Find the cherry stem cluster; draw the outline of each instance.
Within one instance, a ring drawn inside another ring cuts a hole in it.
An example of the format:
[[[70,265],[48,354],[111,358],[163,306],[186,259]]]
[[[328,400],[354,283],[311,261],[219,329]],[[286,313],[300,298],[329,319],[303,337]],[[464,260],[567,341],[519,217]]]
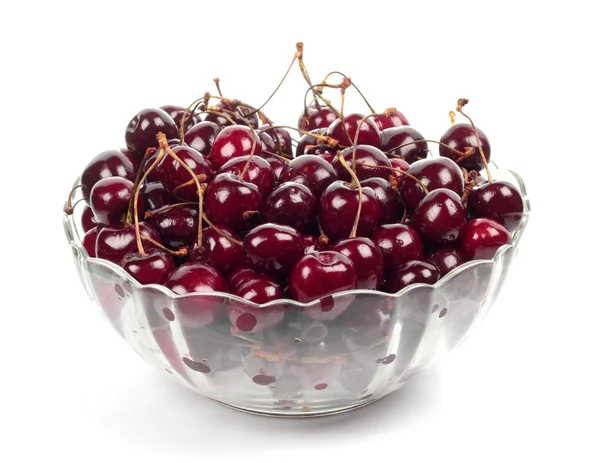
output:
[[[488,177],[489,182],[492,183],[493,179],[484,153],[481,141],[479,136],[478,131],[472,119],[468,115],[464,113],[463,108],[470,100],[466,98],[460,98],[457,103],[457,107],[456,110],[469,120],[477,141],[479,152]]]

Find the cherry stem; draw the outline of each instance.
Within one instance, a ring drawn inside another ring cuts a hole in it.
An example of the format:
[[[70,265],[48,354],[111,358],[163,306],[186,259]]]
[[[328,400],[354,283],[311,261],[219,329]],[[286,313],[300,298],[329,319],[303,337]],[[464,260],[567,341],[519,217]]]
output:
[[[139,168],[137,172],[132,191],[133,192],[138,188],[141,183],[141,180],[144,173],[144,167],[147,161],[156,151],[156,147],[149,147],[146,151],[143,158]],[[126,217],[125,222],[126,223],[130,224],[132,221],[134,202],[133,193],[130,200]]]
[[[208,106],[208,103],[211,97],[208,91],[203,97],[195,100],[187,107],[181,120],[179,131],[180,137],[180,145],[184,145],[185,136],[188,120],[195,114],[198,107],[202,105],[203,109],[198,113],[213,113],[226,119],[233,125],[238,125],[231,117],[220,111],[227,111],[223,108],[213,107]]]
[[[73,206],[72,202],[72,197],[74,193],[77,189],[82,187],[82,184],[79,184],[72,188],[72,189],[69,193],[67,202],[67,206],[64,211],[67,215],[72,215],[74,211],[74,207],[80,202],[78,200]]]
[[[418,178],[411,174],[398,168],[386,166],[371,164],[363,162],[358,161],[357,164],[367,167],[380,168],[386,169],[401,173],[401,174],[406,176],[412,179],[423,189],[426,194],[429,194],[429,190],[426,187]]]
[[[355,172],[356,170],[355,162],[357,145],[360,129],[363,123],[365,123],[368,118],[373,117],[377,115],[376,113],[372,113],[366,116],[365,116],[361,119],[357,125],[357,127],[352,145],[353,149],[352,156],[352,168]]]
[[[188,186],[193,185],[194,185],[194,179],[192,179],[180,185],[179,185],[173,189],[173,193],[177,193],[177,191]],[[195,176],[201,184],[205,182],[207,178],[205,174],[199,174]],[[193,204],[198,204],[196,203],[195,203]]]
[[[329,239],[326,235],[323,229],[319,218],[317,216],[317,222],[319,233],[319,241],[321,244],[328,245],[329,243]]]
[[[305,117],[308,117],[308,112],[307,97],[310,92],[314,92],[316,89],[324,87],[333,88],[341,88],[341,84],[316,84],[310,85],[305,93],[304,100],[304,111]],[[322,100],[339,118],[340,112],[333,105],[330,100],[326,99],[321,93],[322,92],[317,91],[318,98]]]
[[[285,163],[288,163],[292,160],[285,157],[275,153],[265,150],[263,152],[271,156],[280,160]]]
[[[199,217],[204,217],[203,206],[204,192],[206,188],[206,185],[202,185],[198,193],[199,195]],[[197,240],[198,244],[198,248],[199,252],[202,248],[203,240],[203,231],[202,220],[199,220],[198,229]]]
[[[478,146],[479,151],[486,171],[489,182],[492,183],[493,179],[485,156],[478,132],[478,131],[471,118],[463,112],[463,108],[470,100],[466,98],[462,98],[458,100],[456,110],[469,120],[476,138]]]
[[[368,107],[371,113],[376,113],[376,112],[370,104],[364,95],[356,85],[344,74],[338,71],[333,71],[329,73],[328,73],[324,79],[323,80],[322,84],[326,83],[327,79],[332,75],[336,74],[341,76],[345,79],[348,79],[350,83],[359,94],[365,103]]]
[[[181,248],[176,251],[171,250],[152,238],[144,232],[140,232],[140,235],[146,240],[155,246],[159,249],[168,253],[175,256],[184,256],[188,254],[188,249],[185,247]],[[147,255],[146,253],[142,255]]]
[[[238,178],[242,182],[245,175],[246,174],[250,164],[256,148],[258,136],[251,126],[250,130],[252,134],[253,138],[253,141],[250,153],[248,159],[238,177]]]
[[[399,222],[400,224],[404,224],[407,217],[407,210],[405,206],[403,213],[403,214]]]
[[[203,219],[207,224],[212,229],[221,236],[225,238],[231,242],[239,246],[243,246],[243,242],[240,241],[230,236],[226,233],[221,230],[217,227],[208,219],[206,215],[202,215]]]
[[[457,150],[442,142],[426,139],[428,140],[416,140],[399,145],[387,151],[386,154],[395,157],[401,157],[403,156],[390,152],[396,150],[397,150],[409,145],[424,143],[434,143],[445,147],[461,157],[454,162],[457,162],[463,158],[469,156],[475,152],[475,149],[471,147],[466,147],[466,151],[464,152]]]
[[[356,174],[348,164],[339,150],[337,155],[340,162],[343,166],[349,173],[353,179],[353,183],[358,189],[358,194],[359,198],[357,211],[351,232],[349,238],[355,238],[356,236],[362,207],[363,195],[362,187],[358,178]]]
[[[246,122],[244,115],[246,118],[255,113],[257,113],[263,123],[268,124],[273,124],[273,122],[260,110],[244,102],[237,99],[232,99],[220,96],[212,95],[208,91],[205,97],[217,99],[231,106],[236,107],[242,106],[247,108],[253,112],[247,114],[243,113],[232,113],[244,120]],[[219,110],[223,110],[225,108],[219,108]]]
[[[328,144],[329,146],[333,147],[337,146],[339,142],[333,138],[325,135],[322,135],[299,129],[295,127],[283,125],[275,125],[267,127],[257,131],[259,134],[270,130],[279,129],[277,128],[293,130],[303,135],[309,135]]]
[[[144,218],[150,218],[157,214],[167,211],[173,208],[178,207],[189,205],[196,205],[199,203],[188,201],[184,202],[182,202],[173,204],[169,204],[159,208],[145,212]]]
[[[472,171],[468,173],[468,174],[465,178],[465,187],[462,198],[462,203],[465,208],[470,194],[474,187],[475,187],[476,183],[475,181],[478,175],[477,171]]]
[[[215,84],[216,88],[219,95],[220,96],[222,96],[222,94],[220,86],[220,79],[217,77],[213,78],[213,80]]]
[[[304,78],[308,85],[312,87],[312,83],[307,69],[303,60],[303,46],[304,46],[303,42],[296,42],[296,57],[298,60],[299,67],[302,74]],[[320,103],[318,101],[318,97],[317,92],[314,88],[312,91],[313,95],[313,100],[317,109],[321,109]],[[305,116],[308,117],[308,115],[305,111]]]

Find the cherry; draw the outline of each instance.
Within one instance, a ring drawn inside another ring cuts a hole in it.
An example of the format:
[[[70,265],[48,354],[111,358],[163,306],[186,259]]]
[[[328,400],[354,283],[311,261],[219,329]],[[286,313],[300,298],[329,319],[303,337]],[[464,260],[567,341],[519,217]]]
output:
[[[186,108],[180,106],[174,105],[164,105],[159,107],[168,114],[173,120],[178,128],[180,127],[182,119],[186,111]],[[201,122],[201,115],[194,115],[187,121],[192,125]]]
[[[279,180],[281,183],[289,181],[293,181],[300,183],[309,187],[316,197],[320,197],[323,191],[334,181],[338,180],[338,174],[329,162],[316,155],[305,154],[294,159],[286,165],[281,174]]]
[[[309,188],[303,185],[292,182],[286,182],[277,187],[266,199],[262,210],[263,220],[266,222],[272,222],[287,225],[298,230],[303,230],[313,222],[315,221],[317,203],[315,197]]]
[[[354,156],[354,148],[350,147],[343,150],[341,153],[348,165],[352,167],[353,156],[356,162],[355,172],[360,181],[368,178],[377,177],[387,179],[391,171],[384,167],[391,167],[391,163],[387,157],[382,151],[375,147],[367,145],[358,145],[356,148],[356,153]],[[340,179],[351,181],[351,177],[348,171],[336,157],[332,163],[333,166],[337,172]],[[381,168],[372,166],[382,166]],[[362,165],[361,162],[368,165]]]
[[[240,285],[245,282],[250,278],[256,276],[257,274],[253,269],[246,265],[241,265],[233,269],[229,275],[227,280],[229,287],[232,292],[235,292]]]
[[[116,264],[119,264],[124,255],[133,252],[137,250],[135,229],[131,226],[107,226],[98,231],[96,243],[96,256],[110,261]],[[144,249],[149,250],[156,247],[153,243],[146,239],[145,235],[157,242],[162,244],[160,236],[150,225],[144,222],[140,222],[139,226],[141,234],[141,238]]]
[[[432,264],[425,262],[416,260],[412,260],[404,264],[389,274],[386,284],[387,291],[391,293],[395,293],[412,284],[422,283],[433,284],[438,281],[439,277],[438,269]]]
[[[462,229],[460,235],[460,249],[465,256],[470,260],[475,259],[492,259],[498,249],[502,246],[512,242],[512,238],[510,232],[501,224],[493,219],[485,218],[480,218],[469,221]]]
[[[322,128],[327,128],[339,117],[332,109],[325,105],[318,107],[314,104],[312,104],[307,107],[307,112],[303,111],[299,117],[297,125],[300,130],[307,131]]]
[[[143,200],[144,208],[146,211],[150,211],[161,208],[175,201],[172,196],[165,188],[161,181],[152,182],[146,183],[141,187],[140,193]]]
[[[204,263],[212,266],[223,275],[228,275],[235,268],[244,264],[245,260],[245,255],[243,247],[239,244],[240,238],[238,234],[232,229],[222,225],[215,225],[212,227],[207,227],[203,229],[202,236],[202,247],[199,252],[197,240],[193,243],[190,254],[190,261],[195,261]]]
[[[141,158],[134,153],[128,149],[124,148],[123,148],[119,150],[132,164],[134,173],[135,172],[137,172],[140,166],[141,162]]]
[[[262,148],[262,152],[264,153],[268,152],[272,153],[276,153],[276,149],[274,140],[271,136],[264,132],[260,132],[258,135]]]
[[[308,235],[302,235],[302,243],[304,254],[308,254],[321,251],[324,251],[328,249],[328,246],[320,240],[316,236]]]
[[[212,164],[215,169],[219,169],[228,161],[233,158],[251,154],[259,156],[262,152],[262,146],[258,135],[253,130],[246,126],[236,126],[225,127],[216,137],[211,149],[210,158]],[[251,152],[254,145],[254,153]]]
[[[84,205],[81,218],[81,222],[82,228],[84,232],[88,232],[90,230],[95,229],[98,223],[95,218],[92,210],[88,205]]]
[[[471,218],[490,218],[499,222],[503,225],[511,232],[517,228],[522,218],[524,209],[522,197],[520,193],[511,183],[504,181],[495,181],[491,183],[488,182],[475,186],[468,196],[467,210]]]
[[[238,104],[232,101],[221,101],[216,106],[218,113],[220,109],[224,109],[223,113],[233,120],[237,124],[247,126],[246,120],[254,128],[259,127],[259,119],[257,113],[250,115],[253,111],[253,110],[244,105]],[[222,127],[232,126],[229,120],[222,116],[213,112],[206,114],[205,121],[213,122]]]
[[[169,114],[163,110],[158,108],[147,108],[137,113],[128,124],[125,135],[126,144],[128,149],[140,157],[144,156],[148,148],[157,146],[157,134],[160,132],[164,133],[167,139],[177,138],[179,134],[177,126]]]
[[[264,159],[269,163],[273,171],[275,182],[279,181],[280,176],[282,172],[286,165],[283,161],[277,158],[273,157],[268,157]]]
[[[406,172],[412,175],[422,182],[423,184],[430,192],[440,188],[445,188],[453,191],[461,197],[464,191],[464,177],[458,165],[449,159],[436,157],[414,162],[410,166]],[[405,206],[410,209],[415,209],[420,201],[424,198],[426,193],[420,185],[411,179],[405,179],[400,183],[399,191]]]
[[[403,159],[399,158],[391,158],[390,161],[392,168],[400,170],[404,172],[407,171],[410,166],[410,164]],[[391,181],[395,181],[396,188],[403,182],[406,177],[407,176],[395,170],[390,172],[390,176],[392,177]],[[414,180],[406,180],[410,182]]]
[[[379,248],[371,239],[362,237],[355,237],[342,240],[336,243],[331,250],[341,253],[350,259],[354,265],[356,272],[358,284],[358,289],[367,289],[380,290],[383,283],[384,271],[384,259],[382,253]]]
[[[213,181],[209,184],[204,196],[204,206],[206,215],[213,223],[230,227],[236,230],[240,230],[251,224],[254,217],[261,209],[262,203],[261,195],[257,186],[251,183],[242,181],[234,175],[229,173],[223,173],[216,176]]]
[[[372,240],[382,252],[386,268],[389,271],[411,260],[421,260],[424,255],[423,242],[418,232],[412,227],[405,224],[396,223],[381,225],[375,229],[371,237]]]
[[[163,211],[159,211],[151,216],[149,222],[160,235],[163,243],[168,247],[172,249],[178,249],[185,246],[191,246],[197,237],[198,231],[198,208],[194,206],[180,206],[167,209]]]
[[[122,177],[132,181],[136,178],[132,163],[125,157],[121,151],[115,150],[107,150],[96,156],[86,167],[83,171],[81,178],[81,190],[83,198],[88,199],[91,190],[95,183],[102,178],[113,177]]]
[[[427,256],[426,261],[436,266],[441,276],[444,276],[448,273],[467,261],[467,260],[459,250],[451,246],[441,246],[430,251]]]
[[[364,116],[360,114],[354,113],[344,117],[344,122],[342,125],[342,119],[339,118],[329,125],[327,135],[339,141],[339,144],[344,147],[348,147],[354,145],[355,135],[358,129],[359,133],[356,145],[370,145],[380,149],[381,145],[380,138],[380,133],[375,123],[372,119],[367,119],[358,127],[359,123],[363,120]]]
[[[245,237],[243,241],[244,247],[249,264],[257,271],[277,275],[286,275],[303,254],[302,238],[299,232],[289,226],[270,223],[266,223],[253,228]]]
[[[297,157],[304,154],[307,146],[312,146],[321,144],[320,140],[311,134],[320,135],[327,135],[327,128],[320,128],[318,129],[314,129],[307,133],[302,136],[298,142],[296,149],[296,153],[295,153]]]
[[[430,192],[419,204],[414,212],[414,220],[415,226],[424,237],[431,241],[443,243],[448,243],[458,239],[461,227],[466,223],[466,213],[460,198],[455,192],[445,188],[441,188]]]
[[[328,145],[319,145],[312,150],[311,153],[317,155],[328,163],[331,164],[337,155],[337,150],[333,148]]]
[[[418,143],[411,143],[420,140],[425,140],[422,134],[413,128],[408,126],[396,127],[386,129],[381,132],[381,140],[382,150],[388,153],[399,155],[410,164],[417,161],[428,157],[428,146],[426,142]]]
[[[292,154],[292,141],[290,133],[286,129],[278,127],[276,128],[271,128],[267,125],[268,126],[262,126],[258,129],[262,131],[261,134],[264,133],[268,135],[274,142],[275,153],[279,153],[279,152],[290,155]]]
[[[98,231],[97,226],[88,230],[84,235],[82,242],[83,247],[86,249],[87,253],[90,258],[96,258],[96,243]]]
[[[404,206],[401,200],[399,193],[388,181],[382,178],[374,177],[361,181],[361,186],[373,189],[374,193],[378,200],[380,205],[380,214],[378,222],[379,224],[383,224],[395,222],[403,216],[404,212]]]
[[[352,230],[359,204],[359,191],[339,179],[332,183],[324,192],[321,197],[318,215],[322,227],[329,239],[336,240],[348,237]],[[362,205],[357,230],[357,236],[368,236],[378,223],[380,212],[380,206],[374,191],[370,188],[362,188]]]
[[[204,156],[208,156],[210,154],[213,143],[221,129],[221,127],[213,122],[208,121],[204,121],[196,124],[189,128],[185,134],[184,139],[187,145],[194,149]]]
[[[190,201],[198,201],[198,189],[188,170],[183,167],[180,163],[171,156],[166,154],[157,167],[159,170],[161,180],[166,190],[172,195]],[[197,151],[190,147],[186,146],[177,146],[171,149],[197,176],[204,176],[200,183],[207,183],[211,181],[213,176],[211,162],[209,161]]]
[[[381,131],[391,128],[395,127],[404,126],[410,126],[409,122],[403,113],[393,108],[392,112],[387,112],[384,114],[375,116],[373,119],[377,127]]]
[[[467,123],[458,123],[451,126],[443,135],[440,141],[441,142],[458,151],[464,152],[467,147],[471,147],[475,148],[475,152],[458,162],[459,166],[463,167],[469,171],[472,170],[479,171],[483,169],[484,165],[478,147],[477,138],[471,125]],[[477,132],[479,136],[486,161],[490,161],[491,149],[489,140],[482,130],[477,127]],[[439,149],[440,155],[454,160],[459,159],[459,154],[440,144]]]
[[[269,163],[261,157],[253,156],[251,160],[249,155],[233,158],[223,165],[218,173],[230,173],[238,176],[246,169],[244,176],[242,180],[256,185],[263,198],[267,197],[272,192],[275,181],[275,176]]]
[[[143,254],[136,252],[127,254],[121,259],[120,266],[126,270],[131,275],[141,284],[161,284],[166,280],[168,276],[175,268],[175,264],[172,257],[166,252],[159,249],[150,249],[147,253]]]
[[[131,197],[133,185],[131,181],[121,177],[109,177],[98,180],[92,189],[90,195],[90,205],[97,222],[103,225],[112,225],[117,224],[122,221],[123,216],[127,211]],[[142,204],[141,198],[138,198],[138,210],[141,210]]]
[[[251,333],[259,332],[272,327],[279,323],[283,319],[285,307],[282,305],[271,305],[267,307],[259,307],[237,304],[228,304],[227,313],[230,321],[232,325],[241,331]],[[256,274],[247,278],[239,284],[233,292],[233,294],[256,304],[264,304],[279,299],[283,299],[283,291],[280,285],[272,278],[266,275],[260,275]]]

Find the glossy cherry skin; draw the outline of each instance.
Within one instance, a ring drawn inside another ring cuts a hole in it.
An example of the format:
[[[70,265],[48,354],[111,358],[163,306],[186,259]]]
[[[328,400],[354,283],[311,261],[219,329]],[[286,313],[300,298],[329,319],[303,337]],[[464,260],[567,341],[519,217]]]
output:
[[[207,217],[215,224],[220,225],[224,225],[238,231],[250,225],[255,217],[262,207],[262,198],[257,186],[251,183],[242,181],[235,175],[228,173],[223,173],[216,176],[213,181],[209,184],[204,196],[204,211]]]
[[[309,225],[315,221],[317,204],[315,197],[309,188],[303,185],[292,182],[286,182],[278,186],[265,200],[262,212],[262,217],[265,222],[271,222],[289,226],[298,230],[305,230]]]
[[[363,180],[368,178],[377,177],[387,179],[392,171],[385,167],[391,167],[391,163],[385,154],[377,148],[367,145],[356,145],[356,153],[354,158],[357,164],[354,170],[359,180]],[[332,163],[340,179],[350,182],[353,179],[347,169],[343,165],[337,156]],[[352,162],[354,149],[352,147],[342,150],[341,154],[350,168],[353,167]],[[381,166],[383,167],[371,167],[371,165]],[[370,166],[363,165],[360,163],[369,164]]]
[[[81,217],[81,223],[83,231],[87,233],[90,230],[95,229],[98,223],[95,218],[92,209],[87,205],[83,205],[83,211]]]
[[[98,227],[94,227],[87,231],[84,235],[82,242],[83,247],[85,248],[90,258],[96,258],[96,250],[95,250],[98,231]]]
[[[282,172],[279,179],[280,182],[293,181],[306,185],[314,194],[316,198],[319,198],[324,190],[333,182],[338,180],[338,175],[332,165],[319,156],[307,154],[298,157],[289,162],[285,167]]]
[[[312,133],[304,134],[300,139],[296,147],[296,157],[300,156],[306,153],[307,146],[321,145],[323,142],[313,136],[312,134],[321,135],[327,135],[327,128],[320,128],[309,131]]]
[[[252,229],[245,237],[243,241],[248,263],[254,269],[259,272],[275,275],[286,275],[303,254],[302,236],[297,230],[289,226],[270,223],[266,223]]]
[[[437,282],[440,276],[437,268],[433,265],[422,261],[414,260],[406,263],[388,274],[388,278],[386,282],[386,290],[390,293],[395,293],[412,284],[420,283],[433,284]]]
[[[455,192],[445,188],[441,188],[430,192],[419,204],[414,212],[414,220],[415,226],[422,236],[433,242],[442,243],[449,243],[458,239],[461,227],[466,223],[466,212],[462,204],[461,199]]]
[[[353,238],[348,238],[337,242],[331,249],[340,253],[351,259],[356,271],[358,284],[358,289],[368,289],[377,290],[381,289],[383,283],[385,266],[383,256],[379,248],[371,239],[363,237],[357,237]]]
[[[119,150],[132,164],[133,168],[133,170],[136,174],[141,164],[141,158],[134,153],[129,150],[130,149],[123,148]]]
[[[308,254],[328,250],[328,245],[320,241],[318,237],[310,235],[302,235],[302,243],[304,254]]]
[[[417,131],[414,128],[407,126],[395,127],[386,129],[381,132],[381,138],[382,150],[387,153],[401,155],[404,160],[411,164],[419,160],[427,158],[429,154],[427,142],[423,142],[411,144],[409,143],[421,140],[425,140],[422,134]]]
[[[137,247],[135,231],[132,226],[125,227],[117,226],[107,226],[99,230],[96,242],[96,256],[110,261],[118,265],[125,254],[137,251]],[[148,251],[156,247],[154,244],[147,240],[144,236],[145,235],[162,244],[160,236],[150,225],[144,222],[140,222],[139,227],[142,234],[142,243],[145,250]]]
[[[396,110],[387,116],[383,114],[376,116],[373,119],[376,125],[380,131],[391,128],[395,127],[404,126],[408,126],[410,125],[408,120],[402,112]]]
[[[307,107],[307,111],[302,111],[298,119],[297,125],[300,130],[307,131],[322,128],[326,128],[338,118],[338,116],[334,111],[324,104],[320,104],[320,109],[314,104],[312,104]]]
[[[241,265],[234,268],[230,273],[227,279],[228,284],[231,292],[235,292],[239,286],[258,274],[250,267],[247,265]]]
[[[178,130],[177,126],[169,114],[160,108],[146,108],[135,115],[129,123],[126,130],[125,137],[126,144],[128,149],[140,157],[144,156],[147,149],[151,147],[158,147],[157,136],[159,132],[164,133],[167,139],[178,138]]]
[[[504,245],[512,243],[512,237],[509,231],[501,224],[493,219],[484,218],[470,220],[461,230],[459,247],[461,251],[469,260],[478,259],[492,259],[499,248]]]
[[[261,126],[259,130],[261,130],[272,139],[274,143],[275,153],[279,154],[281,152],[285,154],[291,155],[293,154],[292,147],[292,141],[291,136],[289,131],[283,128],[275,128],[271,129],[270,126]]]
[[[459,162],[460,167],[463,167],[469,171],[472,170],[479,171],[484,168],[483,161],[480,154],[476,137],[471,125],[467,123],[458,123],[453,125],[445,132],[440,141],[454,149],[464,153],[466,147],[474,147],[476,152]],[[489,140],[482,130],[477,128],[486,161],[490,161],[491,151]],[[446,147],[440,145],[439,150],[440,156],[446,157],[455,160],[459,158],[459,155]]]
[[[491,183],[488,182],[475,186],[469,195],[467,205],[467,210],[471,218],[490,218],[495,220],[502,224],[511,232],[517,228],[523,216],[523,212],[524,208],[521,194],[511,183],[504,181],[495,181]]]
[[[467,260],[461,251],[451,246],[442,246],[437,248],[436,248],[429,252],[425,260],[430,263],[436,266],[439,272],[441,277],[453,270],[467,261]]]
[[[159,108],[169,114],[175,123],[177,128],[180,128],[181,122],[186,110],[184,107],[176,105],[164,105]],[[194,115],[188,119],[188,126],[191,126],[197,123],[201,122],[201,115]]]
[[[252,154],[252,146],[254,145],[254,155],[260,156],[262,152],[262,146],[258,134],[248,127],[239,125],[237,126],[229,126],[220,131],[213,144],[211,149],[210,158],[212,164],[215,169],[219,169],[228,161],[233,158]]]
[[[382,253],[385,264],[388,271],[401,265],[411,260],[419,260],[423,259],[424,253],[424,249],[422,240],[418,232],[412,227],[406,224],[395,223],[391,224],[385,224],[377,227],[371,237],[372,240]]]
[[[357,129],[359,133],[356,145],[369,145],[377,148],[381,148],[380,133],[375,123],[372,119],[367,119],[359,126],[359,124],[364,117],[362,114],[354,113],[344,116],[344,125],[339,117],[328,128],[327,135],[337,140],[342,147],[348,147],[354,145]],[[345,124],[346,129],[343,128]]]
[[[249,333],[255,333],[273,327],[283,319],[285,307],[282,305],[271,305],[267,307],[255,307],[250,305],[230,304],[227,308],[227,313],[230,321],[233,326],[241,331]],[[284,293],[281,287],[274,278],[265,275],[256,274],[240,282],[232,292],[232,294],[257,304],[264,304],[284,297]]]
[[[274,157],[265,157],[267,158],[263,158],[268,162],[271,167],[273,171],[275,182],[278,182],[281,174],[286,165],[283,161]]]
[[[357,188],[352,188],[340,179],[330,185],[321,196],[318,213],[321,226],[331,241],[349,237],[357,213],[359,201],[359,193]],[[362,203],[360,216],[357,229],[357,236],[368,236],[376,226],[380,215],[380,206],[374,191],[370,188],[362,188]]]
[[[222,112],[241,126],[247,126],[247,120],[253,128],[257,128],[259,125],[259,120],[257,112],[251,115],[249,115],[255,111],[245,106],[220,102],[215,106],[226,110]],[[213,122],[223,127],[231,126],[231,122],[227,119],[215,113],[208,113],[205,118],[205,121]]]
[[[390,161],[392,168],[397,169],[403,172],[407,171],[410,166],[404,159],[398,158],[391,158]],[[408,177],[397,170],[390,171],[390,177],[388,177],[388,180],[393,181],[397,189],[401,183]],[[410,179],[406,181],[415,181]]]
[[[172,257],[166,252],[158,249],[151,249],[146,252],[146,255],[142,255],[138,252],[126,254],[121,260],[120,265],[141,284],[163,284],[169,275],[175,268],[175,264]]]
[[[341,291],[357,289],[358,285],[358,280],[355,268],[351,260],[341,253],[334,251],[323,251],[316,253],[308,254],[301,258],[293,267],[290,278],[290,290],[293,298],[302,303],[310,302]]]
[[[135,172],[132,163],[125,157],[121,151],[115,150],[107,150],[96,156],[84,169],[81,178],[81,190],[83,198],[88,199],[91,190],[95,183],[102,178],[113,177],[122,177],[132,181],[135,179]]]
[[[421,181],[430,192],[440,188],[445,188],[453,191],[462,197],[464,189],[464,180],[462,172],[456,163],[449,159],[437,157],[418,161],[412,164],[406,172],[412,175]],[[410,178],[406,178],[400,183],[399,190],[402,199],[406,207],[412,210],[417,207],[418,203],[425,197],[425,193],[420,185]]]
[[[404,206],[402,202],[398,191],[387,181],[382,178],[374,177],[361,181],[361,186],[371,188],[374,192],[380,204],[380,216],[377,224],[384,224],[398,221],[404,215]]]
[[[250,162],[242,180],[256,185],[262,197],[265,198],[272,192],[275,181],[275,176],[270,164],[265,159],[253,155],[251,160],[249,155],[229,159],[230,160],[220,168],[219,173],[230,173],[239,176],[245,168],[250,158]]]
[[[258,135],[261,143],[263,155],[267,156],[271,153],[277,154],[277,152],[274,141],[268,133],[264,132],[260,132]]]
[[[110,177],[98,180],[90,192],[90,205],[97,222],[103,225],[114,225],[120,223],[124,214],[127,212],[131,197],[133,185],[131,181],[121,177]],[[143,213],[141,197],[138,197],[138,212]]]
[[[197,151],[204,156],[209,156],[213,143],[221,129],[218,125],[213,122],[208,121],[204,121],[196,124],[189,128],[185,134],[184,139],[186,144]]]
[[[176,202],[170,193],[165,188],[161,181],[154,182],[149,182],[144,184],[141,189],[140,192],[143,202],[145,211],[151,211],[162,207],[172,203]]]
[[[177,160],[167,154],[160,162],[158,167],[162,183],[170,194],[179,198],[189,201],[198,201],[198,190],[195,183],[180,187],[193,179],[190,174]],[[211,162],[203,156],[197,151],[190,147],[186,146],[176,146],[172,150],[196,175],[201,176],[200,183],[206,183],[211,182],[213,175]]]
[[[148,221],[160,235],[163,243],[171,249],[178,249],[185,246],[191,246],[193,242],[197,241],[198,229],[198,207],[194,206],[177,206],[154,214]]]
[[[218,270],[221,274],[226,276],[235,268],[241,266],[245,263],[245,253],[243,247],[226,238],[228,236],[235,240],[240,241],[240,237],[233,229],[220,225],[215,225],[215,228],[207,227],[203,229],[202,242],[202,249],[198,252],[198,244],[196,239],[193,243],[190,254],[190,261],[195,262],[201,262],[209,265]]]

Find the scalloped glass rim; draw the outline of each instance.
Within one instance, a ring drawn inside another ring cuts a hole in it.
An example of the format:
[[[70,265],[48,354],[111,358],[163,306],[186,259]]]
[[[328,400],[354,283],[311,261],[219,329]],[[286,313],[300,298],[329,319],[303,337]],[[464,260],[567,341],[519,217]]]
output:
[[[250,306],[258,308],[267,308],[284,302],[299,309],[311,307],[320,300],[303,303],[290,299],[279,299],[263,304],[257,304],[229,293],[217,292],[197,292],[180,295],[175,293],[163,285],[155,284],[142,285],[121,267],[107,260],[98,258],[90,258],[81,242],[78,229],[75,223],[74,215],[63,214],[63,223],[66,236],[70,244],[85,261],[91,264],[103,267],[112,271],[136,288],[152,288],[161,292],[172,299],[184,299],[197,296],[218,296]],[[439,288],[449,280],[459,275],[466,270],[484,263],[495,263],[501,259],[505,252],[513,248],[517,248],[522,235],[530,217],[531,207],[523,181],[520,175],[514,171],[509,169],[500,170],[494,162],[489,162],[490,166],[496,174],[503,172],[509,173],[514,180],[513,185],[517,187],[523,197],[524,209],[523,216],[517,228],[513,234],[513,243],[500,247],[491,259],[483,259],[473,260],[463,264],[447,274],[434,284],[427,284],[421,283],[408,286],[396,293],[390,293],[374,290],[351,290],[335,293],[329,296],[341,297],[347,295],[379,295],[383,297],[399,298],[407,292],[420,287]],[[79,178],[74,184],[79,184]]]

